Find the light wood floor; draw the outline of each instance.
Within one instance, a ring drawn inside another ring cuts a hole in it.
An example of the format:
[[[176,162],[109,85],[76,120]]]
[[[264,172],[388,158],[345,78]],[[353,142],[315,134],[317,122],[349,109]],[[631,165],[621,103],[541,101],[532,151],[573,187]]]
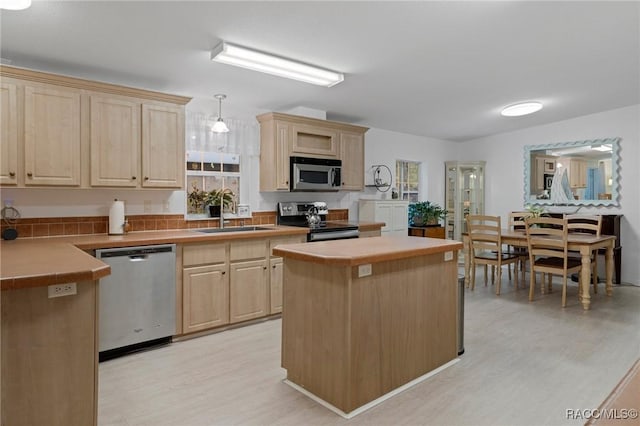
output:
[[[485,287],[480,273],[473,293],[466,289],[465,344],[466,352],[458,363],[437,375],[349,421],[341,418],[282,383],[286,372],[280,368],[280,320],[274,320],[174,344],[166,347],[117,359],[99,365],[99,425],[174,425],[178,426],[221,425],[490,425],[583,425],[585,420],[566,420],[566,409],[596,409],[640,356],[640,287],[614,286],[614,297],[607,297],[601,283],[601,292],[593,297],[591,311],[584,311],[578,301],[575,282],[569,289],[568,306],[561,309],[561,287],[555,283],[553,294],[539,296],[529,304],[527,290],[516,291],[507,279],[505,270],[501,296],[495,296],[493,287]]]

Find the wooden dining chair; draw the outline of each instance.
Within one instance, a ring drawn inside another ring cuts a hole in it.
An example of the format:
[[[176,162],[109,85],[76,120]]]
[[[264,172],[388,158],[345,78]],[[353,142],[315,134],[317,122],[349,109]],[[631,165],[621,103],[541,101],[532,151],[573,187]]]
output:
[[[501,228],[501,220],[500,216],[477,215],[468,215],[466,219],[469,238],[470,249],[471,279],[470,288],[472,291],[475,287],[475,277],[476,265],[484,265],[485,273],[485,287],[487,284],[487,266],[491,266],[497,268],[497,275],[496,294],[499,295],[501,288],[501,274],[502,266],[517,262],[519,256],[507,253],[504,253],[502,245]],[[515,278],[516,288],[518,285],[518,274],[515,274]]]
[[[531,270],[530,277],[529,300],[533,301],[535,289],[536,273],[547,274],[548,289],[551,290],[551,275],[559,275],[563,278],[562,291],[562,307],[566,307],[567,282],[568,274],[581,271],[581,260],[569,257],[568,248],[568,224],[567,219],[543,217],[531,217],[526,219],[525,224],[528,246],[530,266]],[[541,287],[542,293],[544,293],[544,278]]]
[[[568,232],[570,233],[594,235],[599,237],[601,233],[602,221],[602,215],[593,215],[565,214],[564,217],[568,223]],[[591,268],[592,280],[594,291],[597,295],[597,286],[598,282],[597,271],[597,249],[591,252]],[[580,252],[570,251],[569,256],[574,257],[581,260]]]
[[[533,213],[526,211],[515,211],[509,213],[509,219],[508,226],[511,231],[525,231],[525,220],[528,218],[533,216]],[[509,251],[519,256],[518,268],[521,272],[523,285],[525,281],[526,262],[529,260],[529,254],[527,248],[512,246]]]

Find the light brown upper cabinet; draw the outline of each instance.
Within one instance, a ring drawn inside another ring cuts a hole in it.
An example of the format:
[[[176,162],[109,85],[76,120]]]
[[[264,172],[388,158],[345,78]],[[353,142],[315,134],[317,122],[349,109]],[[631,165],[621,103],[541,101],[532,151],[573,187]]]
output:
[[[18,158],[17,158],[18,144],[17,136],[18,128],[16,85],[3,82],[0,85],[0,184],[7,185],[17,185],[18,163]]]
[[[260,126],[261,143],[260,164],[260,191],[289,191],[290,166],[289,159],[291,155],[318,158],[342,159],[343,190],[362,190],[364,186],[364,134],[369,128],[354,125],[280,113],[267,113],[257,116]]]
[[[179,188],[183,186],[184,166],[184,107],[161,106],[144,104],[142,108],[142,170],[143,178],[142,187],[167,187]]]
[[[0,181],[1,185],[80,187],[182,188],[184,184],[184,106],[189,98],[6,66],[0,66],[2,114]]]
[[[292,153],[302,156],[309,156],[327,158],[338,158],[338,131],[330,128],[325,128],[321,126],[316,126],[304,124],[292,124],[292,134],[293,138],[292,145]]]
[[[586,160],[582,159],[575,159],[573,158],[569,160],[569,179],[571,188],[586,188],[587,164]]]
[[[91,96],[91,186],[98,186],[136,187],[140,179],[139,165],[140,157],[140,103],[131,101],[99,96]]]
[[[353,132],[342,132],[340,136],[340,158],[342,161],[342,189],[360,191],[364,190],[364,134]]]
[[[24,125],[25,185],[80,186],[80,91],[74,89],[42,87],[38,86],[24,86]]]

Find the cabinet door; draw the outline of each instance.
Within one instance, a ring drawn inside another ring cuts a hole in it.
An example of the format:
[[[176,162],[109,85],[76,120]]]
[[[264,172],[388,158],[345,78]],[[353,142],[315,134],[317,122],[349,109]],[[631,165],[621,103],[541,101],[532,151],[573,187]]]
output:
[[[378,203],[375,207],[375,222],[384,222],[385,224],[381,229],[382,235],[392,232],[394,227],[393,218],[393,209],[391,204],[385,203]]]
[[[230,322],[234,323],[243,321],[268,315],[269,310],[267,304],[268,297],[267,292],[268,283],[267,260],[257,260],[255,261],[231,263],[230,268],[231,277],[230,286]]]
[[[362,191],[364,188],[364,134],[342,132],[340,136],[340,146],[342,165],[342,190],[351,190]]]
[[[187,333],[211,328],[229,323],[229,284],[227,271],[227,263],[183,269],[183,332]]]
[[[338,158],[338,132],[334,130],[302,124],[294,124],[292,127],[292,152],[297,154],[319,156],[330,158]]]
[[[277,257],[270,260],[270,313],[273,314],[282,312],[283,272],[284,263],[282,258]]]
[[[183,184],[185,154],[184,149],[184,108],[180,107],[143,104],[142,109],[142,187],[182,188]]]
[[[26,185],[78,186],[80,182],[80,95],[79,91],[25,86],[25,159]]]
[[[139,181],[140,119],[140,103],[97,96],[91,96],[91,186],[100,186],[136,187]]]
[[[401,203],[399,204],[392,204],[392,222],[391,231],[395,234],[406,236],[408,227],[408,214],[407,210],[408,208],[406,203]]]
[[[280,122],[276,122],[275,128],[276,136],[275,166],[276,180],[276,190],[289,190],[290,167],[289,160],[290,155],[289,142],[289,133],[290,127],[288,124]]]
[[[17,185],[17,173],[18,123],[17,110],[16,85],[2,82],[0,86],[0,184],[5,185]]]

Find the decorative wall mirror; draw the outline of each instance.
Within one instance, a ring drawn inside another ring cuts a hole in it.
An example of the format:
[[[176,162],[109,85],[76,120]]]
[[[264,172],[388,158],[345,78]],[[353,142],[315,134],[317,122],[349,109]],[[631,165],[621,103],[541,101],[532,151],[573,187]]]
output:
[[[620,138],[601,139],[538,145],[526,145],[524,155],[524,200],[526,204],[582,206],[619,206],[620,180],[620,165],[619,148]]]

